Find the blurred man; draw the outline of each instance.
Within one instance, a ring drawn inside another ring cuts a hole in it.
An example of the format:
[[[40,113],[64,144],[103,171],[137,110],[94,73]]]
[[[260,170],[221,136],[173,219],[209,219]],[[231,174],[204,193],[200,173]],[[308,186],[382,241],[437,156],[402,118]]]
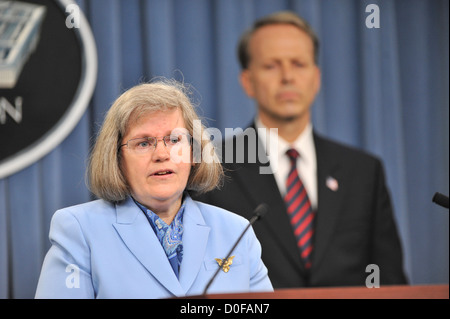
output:
[[[256,131],[259,141],[257,149],[258,154],[270,154],[270,167],[273,174],[262,174],[261,169],[267,162],[267,158],[255,157],[248,153],[253,147],[249,133],[232,137],[234,149],[223,148],[224,169],[229,177],[221,190],[211,192],[198,199],[225,208],[249,219],[255,207],[262,202],[269,204],[270,210],[263,220],[254,225],[255,232],[262,245],[262,256],[274,288],[313,286],[351,286],[365,285],[370,272],[366,272],[366,266],[378,265],[380,285],[407,283],[403,270],[402,252],[381,162],[373,156],[321,137],[312,129],[310,109],[320,88],[321,76],[318,61],[319,40],[308,24],[294,13],[279,12],[256,21],[251,29],[242,35],[238,48],[238,52],[242,70],[240,77],[241,85],[248,96],[254,99],[257,107],[257,116],[250,128]],[[269,152],[265,142],[269,133],[263,129],[278,129],[276,152]],[[237,160],[236,153],[244,156],[244,162]],[[232,161],[226,152],[231,151],[235,154]]]

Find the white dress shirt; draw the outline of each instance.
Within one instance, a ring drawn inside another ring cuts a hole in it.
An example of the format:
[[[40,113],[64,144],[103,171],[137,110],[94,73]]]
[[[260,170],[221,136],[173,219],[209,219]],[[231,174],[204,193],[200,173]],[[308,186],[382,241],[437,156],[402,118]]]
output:
[[[266,147],[266,143],[262,143],[266,152],[269,156],[271,168],[281,194],[283,198],[286,191],[286,181],[291,165],[291,163],[286,151],[291,148],[295,148],[300,155],[297,161],[297,167],[298,173],[307,191],[313,210],[317,210],[318,197],[317,184],[317,166],[316,153],[313,138],[312,124],[309,124],[302,133],[293,143],[289,143],[276,134],[277,139],[278,137],[276,152],[277,157],[275,158],[268,151]],[[255,123],[261,141],[266,141],[267,134],[266,133],[267,128],[263,125],[259,118],[256,118]],[[271,134],[270,139],[275,138]]]

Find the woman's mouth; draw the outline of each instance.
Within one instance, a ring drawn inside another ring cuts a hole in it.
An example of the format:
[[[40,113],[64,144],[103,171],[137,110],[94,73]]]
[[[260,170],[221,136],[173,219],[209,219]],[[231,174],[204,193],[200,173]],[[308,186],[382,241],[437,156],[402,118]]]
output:
[[[169,170],[162,170],[158,171],[152,174],[152,176],[164,176],[173,174],[173,171]]]

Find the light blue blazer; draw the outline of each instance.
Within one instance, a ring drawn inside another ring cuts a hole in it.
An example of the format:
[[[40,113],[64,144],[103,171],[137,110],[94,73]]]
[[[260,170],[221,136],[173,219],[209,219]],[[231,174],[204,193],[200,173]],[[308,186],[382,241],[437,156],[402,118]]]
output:
[[[120,204],[113,204],[103,200],[98,200],[57,211],[52,219],[49,237],[52,245],[44,260],[35,298],[166,298],[201,294],[218,267],[215,258],[225,258],[227,254],[248,223],[246,219],[223,209],[195,201],[186,195],[186,204],[183,220],[184,230],[182,239],[184,252],[178,279],[174,273],[163,249],[143,212],[130,197]],[[223,293],[265,291],[272,291],[272,286],[261,258],[261,247],[251,227],[232,254],[234,258],[230,269],[226,274],[222,269],[209,289],[207,293]]]

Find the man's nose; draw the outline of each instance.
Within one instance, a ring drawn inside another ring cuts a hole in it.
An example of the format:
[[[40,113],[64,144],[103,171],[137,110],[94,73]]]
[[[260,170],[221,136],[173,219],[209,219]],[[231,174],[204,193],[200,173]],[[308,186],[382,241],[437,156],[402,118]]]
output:
[[[281,78],[283,83],[290,83],[292,82],[294,78],[294,74],[291,66],[287,65],[282,65],[281,70]]]

